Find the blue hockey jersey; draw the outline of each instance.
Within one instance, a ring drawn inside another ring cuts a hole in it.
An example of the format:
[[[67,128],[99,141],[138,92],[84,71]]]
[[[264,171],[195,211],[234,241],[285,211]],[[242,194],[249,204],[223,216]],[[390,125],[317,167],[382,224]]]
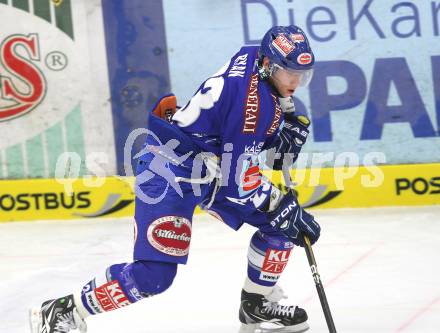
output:
[[[280,124],[283,120],[283,115],[278,98],[269,83],[260,79],[257,66],[258,52],[258,46],[242,47],[224,67],[211,77],[204,81],[188,103],[174,114],[173,119],[174,124],[201,150],[216,155],[222,170],[222,181],[214,202],[210,209],[226,223],[237,230],[243,222],[252,221],[254,225],[260,223],[266,223],[265,214],[261,214],[259,205],[265,200],[270,192],[267,182],[262,181],[258,156],[276,137]]]

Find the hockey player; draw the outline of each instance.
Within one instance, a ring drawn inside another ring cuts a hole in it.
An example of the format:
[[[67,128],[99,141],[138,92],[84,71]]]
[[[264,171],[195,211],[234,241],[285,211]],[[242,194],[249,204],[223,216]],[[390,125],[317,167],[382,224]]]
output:
[[[301,332],[308,329],[306,311],[296,306],[281,305],[282,291],[276,284],[286,265],[294,245],[303,246],[302,236],[307,235],[313,244],[319,238],[320,228],[314,218],[301,207],[292,191],[284,194],[260,173],[262,151],[270,151],[273,158],[272,168],[280,169],[285,156],[291,156],[290,163],[295,161],[307,137],[309,121],[306,117],[295,115],[292,96],[298,87],[307,85],[311,78],[314,57],[305,33],[296,26],[275,26],[264,35],[260,46],[242,47],[223,68],[204,82],[186,105],[175,112],[176,99],[172,94],[160,100],[149,117],[147,142],[139,158],[136,181],[136,197],[135,218],[137,227],[133,262],[110,265],[102,276],[95,277],[80,291],[71,295],[44,302],[40,308],[32,310],[31,319],[34,333],[54,333],[67,332],[76,328],[86,332],[85,317],[119,308],[165,291],[172,283],[177,271],[178,264],[186,264],[190,244],[193,209],[198,205],[237,231],[244,222],[258,229],[250,240],[248,255],[248,272],[241,294],[239,317],[242,332],[268,331]]]

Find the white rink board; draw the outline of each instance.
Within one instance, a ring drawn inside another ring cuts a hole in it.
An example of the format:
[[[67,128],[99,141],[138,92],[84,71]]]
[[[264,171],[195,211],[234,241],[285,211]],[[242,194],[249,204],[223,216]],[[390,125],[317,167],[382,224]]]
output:
[[[440,293],[438,257],[440,250],[440,206],[433,207],[327,210],[314,212],[323,227],[322,237],[314,250],[338,332],[355,333],[440,333]],[[27,223],[0,223],[0,296],[0,333],[27,333],[26,309],[47,298],[64,295],[78,289],[96,273],[102,272],[109,264],[131,260],[132,219],[114,220],[62,221]],[[236,332],[239,326],[237,312],[241,287],[246,273],[246,257],[248,240],[254,230],[246,225],[237,233],[204,214],[195,218],[189,265],[180,267],[174,285],[165,293],[120,310],[91,318],[88,322],[90,333],[106,332],[165,333],[223,333]],[[293,301],[303,305],[309,313],[310,333],[328,332],[303,249],[295,249],[280,283]]]

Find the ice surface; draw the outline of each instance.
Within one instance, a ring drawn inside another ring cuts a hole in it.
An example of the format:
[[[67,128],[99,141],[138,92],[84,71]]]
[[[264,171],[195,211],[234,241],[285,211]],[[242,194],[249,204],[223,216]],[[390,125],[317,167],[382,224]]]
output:
[[[315,210],[314,213],[323,228],[321,239],[313,248],[338,332],[353,333],[432,333],[440,331],[440,206],[410,208],[381,208],[342,210]],[[71,293],[78,290],[97,273],[102,273],[109,264],[131,261],[133,219],[95,219],[91,220],[0,223],[0,333],[28,333],[27,309],[46,299]],[[241,287],[246,273],[246,258],[248,241],[255,229],[246,225],[237,233],[207,215],[197,215],[193,224],[193,237],[188,265],[180,267],[175,282],[167,292],[120,310],[88,318],[89,332],[175,333],[237,332],[239,326],[237,312]],[[288,266],[279,283],[288,294],[291,302],[302,305],[309,313],[310,332],[328,332],[304,251],[300,248],[295,248]]]

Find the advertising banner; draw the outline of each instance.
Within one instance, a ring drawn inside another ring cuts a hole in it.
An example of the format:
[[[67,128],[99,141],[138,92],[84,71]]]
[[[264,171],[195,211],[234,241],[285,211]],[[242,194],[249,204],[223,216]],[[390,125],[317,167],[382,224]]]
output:
[[[133,178],[120,178],[114,177],[98,178],[65,179],[60,182],[50,179],[0,180],[0,221],[25,221],[55,219],[59,220],[70,219],[106,217],[120,217],[131,216],[134,211],[134,195],[132,189]]]
[[[369,152],[383,152],[381,163],[387,164],[440,162],[440,71],[440,1],[351,0],[307,1],[250,0],[203,2],[193,0],[183,1],[164,0],[164,8],[172,89],[179,99],[180,104],[184,105],[204,80],[214,73],[243,45],[258,45],[263,35],[271,26],[295,24],[303,28],[308,36],[316,57],[316,65],[313,79],[308,89],[298,89],[295,93],[296,111],[308,114],[312,121],[312,131],[303,151],[335,154],[323,165],[335,166],[338,155],[344,152],[357,152],[360,164],[369,164],[364,159]]]
[[[114,174],[116,168],[115,161],[113,131],[106,66],[100,1],[73,1],[68,0],[46,1],[28,0],[30,1],[0,1],[0,132],[2,136],[0,143],[0,178],[41,178],[54,177],[58,158],[63,152],[74,152],[80,163],[79,175],[88,173],[86,164],[87,156],[100,156],[99,161],[88,158],[90,162],[98,163],[103,174]]]
[[[383,166],[349,167],[298,169],[291,172],[292,180],[299,197],[301,205],[306,208],[358,208],[386,206],[440,205],[440,164],[423,164],[421,165],[391,165]],[[265,172],[276,185],[284,189],[285,183],[281,172]]]
[[[315,74],[310,86],[295,93],[297,111],[308,114],[312,120],[312,133],[304,151],[335,154],[324,165],[334,167],[339,153],[350,151],[359,153],[359,164],[367,164],[364,156],[370,152],[383,152],[383,164],[439,162],[440,156],[440,45],[437,41],[440,31],[440,1],[411,2],[370,0],[320,1],[302,1],[246,0],[230,2],[168,1],[103,1],[73,2],[69,0],[15,1],[1,0],[0,5],[1,30],[0,85],[0,131],[8,138],[0,143],[0,176],[4,178],[39,177],[53,177],[57,158],[64,151],[76,151],[83,162],[81,172],[86,174],[85,158],[91,152],[103,152],[107,156],[99,161],[106,174],[124,174],[123,149],[127,137],[132,130],[146,125],[146,112],[160,96],[172,91],[177,94],[179,104],[184,105],[202,81],[217,70],[243,45],[258,45],[262,35],[272,25],[299,24],[308,34],[317,59]]]
[[[304,208],[354,208],[382,206],[440,205],[440,164],[424,164],[420,165],[396,165],[382,166],[297,169],[290,173],[301,204]],[[134,217],[134,177],[109,177],[105,178],[87,177],[85,178],[56,180],[52,179],[8,180],[0,181],[0,222],[11,221],[25,221],[55,219],[70,219],[112,217]],[[277,187],[286,192],[286,183],[281,172],[267,170],[263,172]],[[166,188],[163,193],[157,195],[166,194]],[[198,208],[195,213],[201,213]]]

